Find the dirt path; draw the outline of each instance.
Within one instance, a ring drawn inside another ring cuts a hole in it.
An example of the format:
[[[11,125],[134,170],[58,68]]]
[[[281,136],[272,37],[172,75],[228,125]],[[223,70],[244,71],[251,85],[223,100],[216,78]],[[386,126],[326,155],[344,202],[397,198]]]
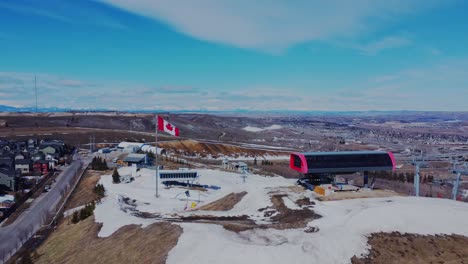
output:
[[[245,192],[237,193],[231,193],[224,197],[216,201],[209,204],[203,206],[199,208],[199,210],[212,211],[228,211],[232,209],[235,205],[241,201],[243,197],[248,193],[244,191]]]
[[[317,197],[318,200],[323,201],[334,201],[351,199],[366,198],[392,197],[393,196],[402,196],[402,194],[400,194],[394,191],[388,190],[366,190],[360,189],[362,190],[356,191],[336,192],[332,194],[325,196],[321,196]]]

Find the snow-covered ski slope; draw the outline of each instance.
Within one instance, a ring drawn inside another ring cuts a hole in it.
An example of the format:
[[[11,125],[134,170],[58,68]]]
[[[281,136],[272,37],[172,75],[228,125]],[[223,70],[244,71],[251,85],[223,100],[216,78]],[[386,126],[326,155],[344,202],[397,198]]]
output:
[[[444,199],[405,197],[389,197],[323,202],[315,201],[314,211],[323,217],[309,222],[308,226],[318,227],[319,231],[315,233],[305,233],[303,229],[276,230],[272,229],[256,229],[237,233],[225,230],[222,226],[214,224],[188,223],[176,223],[183,227],[183,232],[177,244],[168,255],[168,263],[285,263],[349,263],[352,256],[366,253],[368,249],[366,236],[375,232],[390,232],[395,231],[420,234],[457,234],[468,236],[468,204]],[[258,209],[271,205],[270,197],[272,192],[279,191],[288,193],[288,198],[283,198],[287,207],[295,209],[294,201],[302,197],[314,199],[311,192],[288,192],[288,186],[294,186],[294,180],[277,177],[265,177],[257,175],[249,175],[245,184],[239,174],[215,170],[200,170],[200,184],[221,186],[221,190],[209,190],[205,192],[191,191],[188,203],[195,202],[199,206],[219,199],[230,193],[246,191],[247,195],[231,210],[223,212],[186,211],[187,199],[182,188],[165,189],[160,185],[160,198],[154,198],[155,188],[154,171],[142,169],[134,182],[127,184],[112,184],[110,175],[102,178],[100,182],[105,185],[107,197],[96,207],[95,216],[97,222],[104,223],[98,236],[105,237],[111,235],[120,227],[131,224],[141,224],[143,227],[160,220],[133,216],[131,211],[124,212],[127,205],[122,202],[122,197],[130,198],[138,211],[158,214],[163,217],[187,216],[192,214],[222,216],[247,215],[258,223],[269,222]],[[130,173],[129,168],[121,168],[120,174]]]

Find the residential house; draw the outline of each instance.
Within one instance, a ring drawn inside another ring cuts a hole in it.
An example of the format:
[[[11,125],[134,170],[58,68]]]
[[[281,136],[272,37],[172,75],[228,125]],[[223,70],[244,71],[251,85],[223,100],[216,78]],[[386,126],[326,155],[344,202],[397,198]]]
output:
[[[65,149],[65,145],[63,141],[59,140],[46,140],[48,141],[43,140],[42,142],[41,140],[40,147],[38,147],[42,150],[48,147],[51,147],[55,149],[54,153],[49,151],[53,151],[52,150],[44,152],[46,154],[53,154],[57,153],[61,155],[64,154]]]
[[[27,142],[27,147],[30,148],[34,149],[35,148],[37,144],[37,140],[33,139],[29,139]]]
[[[45,160],[38,160],[34,162],[33,166],[33,170],[34,172],[38,172],[44,175],[45,174],[47,174],[50,170],[49,165],[49,161]]]
[[[37,153],[32,154],[31,159],[35,162],[39,160],[41,160],[45,159],[45,157],[44,153],[40,152],[35,152]]]
[[[13,191],[15,190],[15,178],[16,174],[14,168],[12,167],[10,167],[4,164],[1,164],[0,167],[0,185],[4,185],[5,186],[9,189]]]
[[[32,164],[31,160],[27,159],[17,159],[19,160],[15,160],[15,170],[20,171],[22,175],[29,174],[31,171],[31,164]]]
[[[56,165],[58,162],[57,158],[56,160],[55,157],[49,154],[47,156],[46,154],[45,160],[48,161],[49,161],[49,168],[54,169]]]
[[[53,154],[54,156],[57,152],[57,149],[55,147],[51,146],[46,146],[48,147],[45,147],[39,150],[46,155],[49,154]]]

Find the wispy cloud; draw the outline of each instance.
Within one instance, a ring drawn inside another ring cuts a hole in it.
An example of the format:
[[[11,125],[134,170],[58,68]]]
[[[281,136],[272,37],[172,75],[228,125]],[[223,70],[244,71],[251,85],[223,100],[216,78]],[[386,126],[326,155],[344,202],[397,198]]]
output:
[[[126,26],[118,20],[104,11],[97,8],[91,8],[84,5],[78,5],[78,3],[73,1],[56,1],[44,0],[40,1],[24,0],[17,0],[13,1],[0,1],[0,10],[3,9],[15,12],[20,14],[45,17],[51,19],[70,24],[86,25],[90,25],[116,29],[126,29]]]
[[[411,40],[408,38],[401,36],[388,36],[381,39],[367,43],[367,44],[357,46],[356,48],[364,53],[368,55],[374,55],[384,50],[398,48],[406,46],[411,44]]]
[[[101,1],[141,15],[149,17],[166,23],[178,31],[198,39],[231,45],[238,47],[264,50],[272,52],[278,52],[296,44],[317,40],[325,41],[336,38],[346,38],[359,36],[370,32],[392,21],[393,18],[425,10],[446,2],[437,0],[396,0],[392,1],[380,0],[365,0],[343,1],[339,0],[319,1],[310,1],[306,0],[290,1],[277,0],[263,1],[239,0],[235,1],[227,0],[201,0],[197,1],[185,0],[101,0]],[[404,44],[404,39],[394,39],[388,38],[374,44],[370,43],[365,49],[369,52],[376,52],[385,48]]]

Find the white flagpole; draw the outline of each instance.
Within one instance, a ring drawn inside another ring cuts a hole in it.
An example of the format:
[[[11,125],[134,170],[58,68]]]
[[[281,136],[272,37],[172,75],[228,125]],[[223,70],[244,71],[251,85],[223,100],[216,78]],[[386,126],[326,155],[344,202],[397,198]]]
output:
[[[159,173],[158,156],[158,152],[157,147],[158,149],[157,141],[158,143],[158,136],[157,138],[158,132],[158,117],[156,113],[155,116],[156,125],[155,142],[155,156],[156,174],[156,192],[155,196],[158,197],[159,197],[158,192],[158,183]]]

